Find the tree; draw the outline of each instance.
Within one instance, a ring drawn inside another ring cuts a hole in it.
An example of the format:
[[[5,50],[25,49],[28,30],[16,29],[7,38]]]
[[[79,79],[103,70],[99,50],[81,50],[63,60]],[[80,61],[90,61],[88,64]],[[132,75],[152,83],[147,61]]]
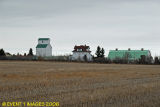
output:
[[[17,52],[17,56],[20,56],[19,52],[18,54]]]
[[[101,57],[101,50],[100,46],[98,46],[95,54],[98,56],[96,57]]]
[[[104,58],[105,54],[104,56],[105,52],[104,48],[101,49],[100,45],[99,47],[98,45],[95,55],[96,53],[97,58],[100,58],[98,57],[103,58]]]
[[[140,64],[146,64],[146,56],[145,55],[141,55],[140,61],[139,59]]]
[[[154,65],[155,64],[159,64],[160,62],[158,57],[155,57]]]
[[[100,57],[102,57],[103,59],[104,55],[105,52],[103,47],[100,51]]]
[[[2,49],[0,49],[0,56],[6,56],[5,51]]]
[[[25,52],[24,55],[25,56],[27,56]]]
[[[33,51],[31,47],[28,54],[28,56],[33,56]]]

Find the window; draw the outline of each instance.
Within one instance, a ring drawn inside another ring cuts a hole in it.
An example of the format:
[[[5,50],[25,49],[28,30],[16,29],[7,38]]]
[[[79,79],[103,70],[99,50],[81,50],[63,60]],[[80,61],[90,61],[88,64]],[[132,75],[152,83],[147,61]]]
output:
[[[82,49],[77,49],[77,51],[82,51]]]

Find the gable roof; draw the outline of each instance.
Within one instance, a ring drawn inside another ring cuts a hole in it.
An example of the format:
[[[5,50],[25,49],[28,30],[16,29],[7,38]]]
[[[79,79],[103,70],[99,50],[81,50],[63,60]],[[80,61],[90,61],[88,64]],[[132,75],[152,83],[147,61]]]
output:
[[[47,44],[39,44],[35,47],[38,48],[45,48],[49,45]]]
[[[49,40],[49,38],[40,38],[37,40]]]
[[[141,58],[141,55],[149,56],[150,55],[150,51],[148,50],[110,50],[108,57],[109,59],[113,60],[117,58],[124,58],[127,53],[129,58],[131,60],[136,60]]]

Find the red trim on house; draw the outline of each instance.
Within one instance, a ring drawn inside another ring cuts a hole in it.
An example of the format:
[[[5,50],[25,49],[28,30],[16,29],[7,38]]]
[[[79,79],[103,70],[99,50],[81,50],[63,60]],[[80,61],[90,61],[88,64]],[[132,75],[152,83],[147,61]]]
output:
[[[90,49],[90,47],[85,45],[81,45],[79,46],[75,46],[73,52],[92,52],[88,49]],[[82,50],[83,51],[78,51],[78,50]]]

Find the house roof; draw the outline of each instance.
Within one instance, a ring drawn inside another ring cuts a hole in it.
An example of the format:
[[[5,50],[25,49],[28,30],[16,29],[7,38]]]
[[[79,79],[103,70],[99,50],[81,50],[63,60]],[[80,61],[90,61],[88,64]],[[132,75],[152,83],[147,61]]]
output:
[[[92,52],[88,50],[91,48],[90,47],[85,45],[81,45],[79,46],[75,46],[73,52],[80,52],[78,51],[76,50],[81,49],[83,50],[81,52]]]
[[[37,40],[49,40],[49,38],[40,38]]]
[[[45,48],[49,45],[47,44],[39,44],[35,47],[38,48]]]
[[[117,58],[123,58],[127,55],[128,56],[130,60],[137,60],[141,58],[141,55],[149,56],[150,55],[150,51],[148,50],[110,50],[109,55],[108,53],[108,58],[112,60],[113,60]]]

